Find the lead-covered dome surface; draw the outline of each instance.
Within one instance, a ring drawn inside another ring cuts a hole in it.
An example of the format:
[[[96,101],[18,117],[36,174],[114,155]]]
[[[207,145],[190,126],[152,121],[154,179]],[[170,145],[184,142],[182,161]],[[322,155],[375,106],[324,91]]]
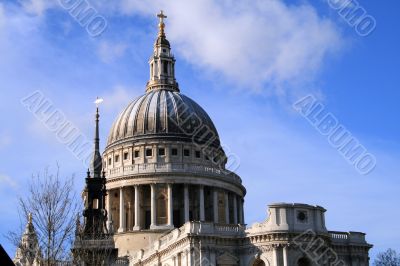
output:
[[[188,97],[176,91],[160,89],[151,91],[137,98],[129,104],[119,116],[114,123],[109,134],[107,146],[110,146],[128,141],[132,141],[144,139],[174,140],[200,143],[203,144],[209,142],[213,148],[220,149],[220,140],[216,129],[212,121],[206,112],[194,101]]]

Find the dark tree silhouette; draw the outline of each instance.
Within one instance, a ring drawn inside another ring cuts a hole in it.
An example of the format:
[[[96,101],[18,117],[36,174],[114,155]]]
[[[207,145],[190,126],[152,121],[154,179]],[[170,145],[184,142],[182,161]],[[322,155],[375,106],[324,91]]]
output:
[[[55,265],[55,263],[72,259],[70,250],[75,231],[75,216],[79,209],[78,198],[74,186],[74,177],[69,177],[64,179],[60,178],[60,169],[58,165],[55,173],[50,173],[47,167],[42,173],[34,174],[28,185],[28,194],[19,198],[19,210],[23,217],[21,224],[25,223],[29,213],[31,213],[38,238],[40,248],[42,252],[42,265]],[[17,248],[21,239],[22,231],[20,232],[8,232],[8,238]]]
[[[388,249],[387,251],[379,253],[376,258],[374,262],[374,265],[377,266],[400,266],[400,254],[397,254],[395,250],[391,249]]]

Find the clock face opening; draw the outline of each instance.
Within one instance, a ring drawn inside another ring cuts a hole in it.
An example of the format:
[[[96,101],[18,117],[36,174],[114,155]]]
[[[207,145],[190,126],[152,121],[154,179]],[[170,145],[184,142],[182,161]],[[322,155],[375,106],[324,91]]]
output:
[[[307,213],[303,211],[299,211],[297,214],[297,217],[298,221],[305,223],[303,222],[307,222]]]

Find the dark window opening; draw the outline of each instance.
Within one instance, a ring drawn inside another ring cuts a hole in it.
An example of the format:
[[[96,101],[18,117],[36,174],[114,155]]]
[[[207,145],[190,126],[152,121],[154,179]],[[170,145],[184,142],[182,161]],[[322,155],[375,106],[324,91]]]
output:
[[[195,151],[195,157],[197,158],[201,158],[201,155],[200,151]]]
[[[119,155],[116,155],[115,158],[115,162],[118,162],[119,160]]]
[[[165,156],[165,149],[163,148],[159,148],[158,151],[158,155],[161,156]]]
[[[163,68],[164,74],[168,74],[168,63],[166,62],[163,63]]]
[[[189,155],[190,157],[190,150],[188,149],[184,149],[184,156],[188,157]]]
[[[177,156],[178,154],[178,150],[176,148],[172,148],[171,152],[172,156]]]
[[[151,157],[152,155],[152,149],[146,149],[146,155],[147,157]]]
[[[130,153],[126,152],[124,154],[124,160],[127,160],[129,158],[129,154]]]
[[[134,154],[135,158],[139,157],[140,153],[139,154],[139,150],[135,150]]]

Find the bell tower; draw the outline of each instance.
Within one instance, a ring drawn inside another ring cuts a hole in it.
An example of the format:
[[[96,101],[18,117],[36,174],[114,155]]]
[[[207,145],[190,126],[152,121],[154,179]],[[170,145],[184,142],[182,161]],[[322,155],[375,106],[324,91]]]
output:
[[[106,227],[107,213],[105,208],[106,186],[106,181],[105,174],[102,170],[102,158],[99,149],[99,108],[97,105],[95,119],[95,127],[94,150],[90,168],[87,172],[86,185],[83,192],[84,202],[84,208],[83,215],[84,219],[82,227],[78,216],[76,227],[76,233],[73,251],[74,257],[74,262],[79,265],[83,264],[86,265],[108,265],[117,258],[117,250],[115,246],[112,234],[109,233]],[[102,100],[97,99],[95,103],[98,105]]]
[[[85,208],[83,214],[85,218],[84,225],[84,234],[88,234],[101,235],[107,233],[106,223],[107,217],[107,212],[105,209],[105,203],[106,189],[105,185],[106,181],[105,175],[102,171],[102,160],[99,149],[99,107],[96,108],[95,123],[95,130],[94,149],[93,156],[89,171],[87,172],[86,185],[84,190],[85,204]]]

